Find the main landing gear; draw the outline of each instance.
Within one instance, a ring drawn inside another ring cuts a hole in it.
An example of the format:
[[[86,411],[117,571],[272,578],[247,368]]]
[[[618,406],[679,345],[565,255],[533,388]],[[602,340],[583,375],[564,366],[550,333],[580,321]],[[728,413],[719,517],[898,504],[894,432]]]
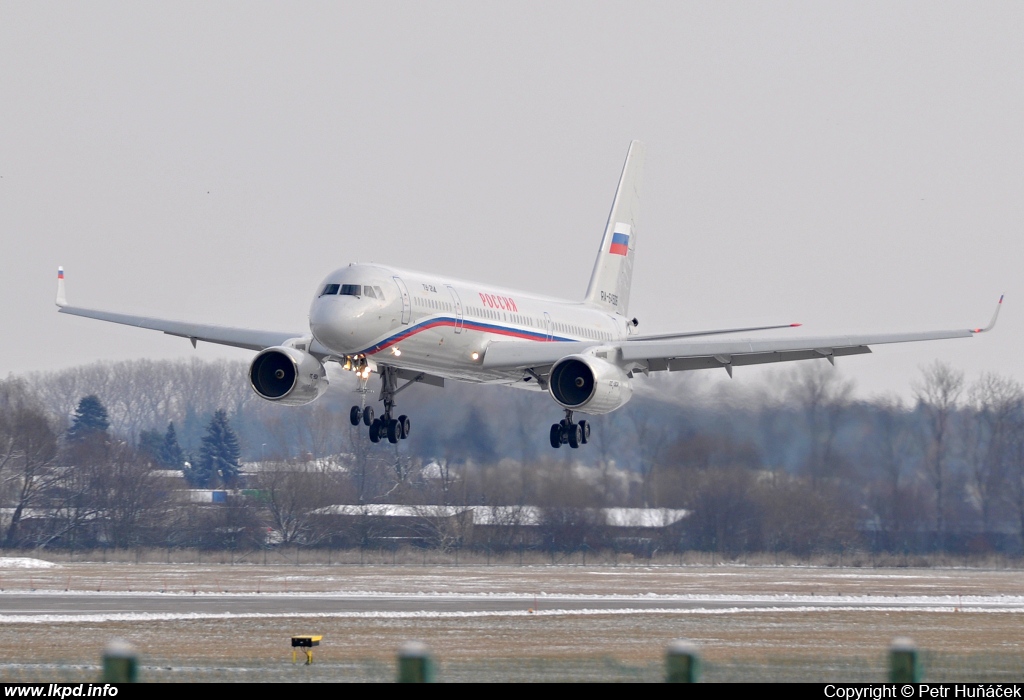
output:
[[[354,426],[358,426],[361,422],[369,428],[370,442],[377,443],[386,438],[392,444],[397,444],[400,439],[406,439],[410,431],[410,419],[405,415],[400,415],[396,418],[392,417],[395,405],[394,396],[402,389],[408,386],[411,382],[401,387],[397,387],[397,371],[391,367],[381,367],[381,397],[385,407],[383,415],[378,418],[374,418],[374,409],[370,406],[363,407],[353,406],[350,410],[350,423]]]
[[[550,443],[552,447],[557,449],[563,444],[567,444],[574,449],[589,442],[591,433],[591,427],[588,421],[582,420],[577,423],[573,423],[573,410],[565,409],[565,418],[558,423],[552,425],[550,431]]]

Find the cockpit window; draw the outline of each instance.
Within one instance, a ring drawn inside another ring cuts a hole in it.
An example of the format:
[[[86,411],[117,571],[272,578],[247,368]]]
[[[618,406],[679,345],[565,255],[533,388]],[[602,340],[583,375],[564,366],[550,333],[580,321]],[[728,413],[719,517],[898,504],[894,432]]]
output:
[[[320,296],[329,295],[334,295],[338,293],[339,288],[339,284],[327,284],[323,290]]]
[[[364,295],[369,298],[376,298],[376,295],[372,286],[366,285],[363,290]]]
[[[375,286],[373,287],[376,293],[376,298],[382,300],[386,299],[385,298],[380,287],[379,286]]]
[[[359,285],[343,284],[345,285],[341,285],[340,294],[342,295],[361,296],[362,287]]]

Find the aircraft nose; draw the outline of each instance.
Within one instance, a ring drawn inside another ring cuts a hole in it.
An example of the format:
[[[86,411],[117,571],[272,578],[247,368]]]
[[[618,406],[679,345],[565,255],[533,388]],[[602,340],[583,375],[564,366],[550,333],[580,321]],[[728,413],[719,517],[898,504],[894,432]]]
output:
[[[311,333],[321,344],[339,353],[354,352],[359,349],[354,347],[355,340],[352,335],[354,316],[349,304],[343,303],[347,300],[336,297],[323,297],[314,301],[311,307],[309,317]]]

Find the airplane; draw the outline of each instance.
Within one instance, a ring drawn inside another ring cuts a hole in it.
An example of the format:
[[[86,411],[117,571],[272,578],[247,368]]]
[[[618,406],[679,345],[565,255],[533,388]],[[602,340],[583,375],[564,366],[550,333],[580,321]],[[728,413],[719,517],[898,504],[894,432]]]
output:
[[[353,263],[329,273],[318,286],[310,307],[308,332],[279,332],[175,321],[71,306],[67,303],[63,268],[58,268],[58,312],[159,331],[190,339],[257,351],[248,372],[251,388],[264,400],[291,406],[311,403],[328,389],[325,363],[333,362],[356,374],[363,405],[350,408],[350,424],[367,426],[370,441],[396,443],[410,435],[410,417],[396,414],[396,395],[417,382],[442,387],[446,380],[506,385],[548,393],[565,415],[549,429],[550,446],[577,448],[591,440],[591,423],[574,414],[601,415],[622,407],[631,399],[633,377],[650,372],[724,368],[731,377],[736,366],[823,358],[834,364],[837,357],[869,353],[872,345],[970,337],[993,329],[1003,300],[1001,296],[989,324],[984,328],[793,338],[717,338],[731,334],[779,329],[801,325],[791,324],[719,329],[644,336],[637,333],[638,321],[627,314],[637,242],[637,216],[645,147],[639,140],[630,144],[584,299],[566,300],[382,265]],[[378,374],[383,412],[379,417],[365,399],[371,374]]]

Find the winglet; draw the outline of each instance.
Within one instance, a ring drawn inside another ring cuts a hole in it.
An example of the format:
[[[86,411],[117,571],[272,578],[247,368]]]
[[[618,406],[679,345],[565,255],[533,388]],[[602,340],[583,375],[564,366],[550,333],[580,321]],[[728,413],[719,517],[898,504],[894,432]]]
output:
[[[995,326],[1003,301],[1005,295],[1001,295],[997,304],[996,309],[988,325],[983,328],[972,329],[971,333],[977,334],[991,331]]]
[[[55,302],[57,306],[62,308],[67,306],[67,302],[65,290],[64,270],[63,267],[58,267],[57,295]]]

